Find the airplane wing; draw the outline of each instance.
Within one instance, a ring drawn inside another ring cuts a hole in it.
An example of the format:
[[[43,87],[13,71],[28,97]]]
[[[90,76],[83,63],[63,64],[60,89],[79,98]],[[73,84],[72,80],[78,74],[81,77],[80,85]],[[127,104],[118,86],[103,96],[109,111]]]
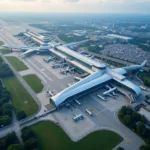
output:
[[[16,46],[6,45],[2,45],[2,47],[6,48],[15,49],[19,49],[28,48],[30,47],[24,46]]]
[[[84,40],[82,41],[78,42],[74,42],[67,44],[62,45],[68,47],[73,46],[77,46],[84,43],[88,42],[90,40]]]
[[[51,98],[55,103],[56,106],[62,103],[67,99],[75,95],[80,94],[83,92],[84,92],[89,89],[93,88],[102,84],[112,79],[112,77],[108,74],[101,74],[101,73],[99,70],[98,72],[87,77],[85,79],[78,82],[73,85],[74,86],[69,87],[63,91],[59,93]]]
[[[128,71],[132,71],[137,70],[143,68],[146,64],[147,61],[145,60],[141,65],[137,65],[127,66],[126,67],[113,69],[114,72],[118,73],[123,75],[124,74],[128,72]]]
[[[39,50],[40,49],[36,48],[34,49],[30,49],[25,52],[20,54],[19,57],[21,57],[31,53]]]
[[[140,96],[142,93],[141,89],[137,86],[128,80],[127,79],[121,80],[114,78],[113,77],[114,80],[120,83],[120,84],[125,86],[126,87],[127,87],[136,93],[137,96]]]

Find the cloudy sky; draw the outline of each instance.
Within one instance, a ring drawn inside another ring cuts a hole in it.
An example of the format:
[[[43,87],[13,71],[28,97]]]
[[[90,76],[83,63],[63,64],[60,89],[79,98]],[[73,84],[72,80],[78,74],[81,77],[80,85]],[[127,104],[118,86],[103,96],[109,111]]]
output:
[[[87,13],[85,12],[96,13],[149,13],[150,15],[150,0],[0,0],[0,11],[4,11],[5,12],[9,11],[30,12],[82,12]]]

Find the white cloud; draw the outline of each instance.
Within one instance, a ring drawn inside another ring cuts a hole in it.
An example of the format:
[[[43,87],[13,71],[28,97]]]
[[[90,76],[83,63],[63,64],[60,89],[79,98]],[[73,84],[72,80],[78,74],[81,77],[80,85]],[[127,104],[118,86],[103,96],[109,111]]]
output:
[[[110,13],[111,12],[116,13],[114,12],[133,13],[135,12],[140,13],[150,13],[150,9],[148,9],[148,7],[150,8],[150,0],[0,0],[0,11],[27,11],[27,12],[31,11],[38,12],[36,11],[51,12],[106,12]]]

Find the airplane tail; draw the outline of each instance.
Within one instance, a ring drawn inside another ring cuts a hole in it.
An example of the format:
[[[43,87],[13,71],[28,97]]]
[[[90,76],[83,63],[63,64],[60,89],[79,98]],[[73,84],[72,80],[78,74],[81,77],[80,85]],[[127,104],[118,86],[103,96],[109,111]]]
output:
[[[145,60],[141,65],[143,68],[146,64],[147,60]]]
[[[146,59],[141,65],[136,65],[124,67],[122,68],[125,69],[127,71],[131,71],[143,68],[145,65],[147,61]]]

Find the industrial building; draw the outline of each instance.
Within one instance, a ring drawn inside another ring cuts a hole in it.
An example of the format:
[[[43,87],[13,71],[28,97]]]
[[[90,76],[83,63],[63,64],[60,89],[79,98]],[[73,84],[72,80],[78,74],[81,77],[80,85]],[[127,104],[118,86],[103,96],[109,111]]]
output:
[[[115,38],[126,41],[132,40],[133,38],[121,35],[113,34],[107,34],[108,37]]]

